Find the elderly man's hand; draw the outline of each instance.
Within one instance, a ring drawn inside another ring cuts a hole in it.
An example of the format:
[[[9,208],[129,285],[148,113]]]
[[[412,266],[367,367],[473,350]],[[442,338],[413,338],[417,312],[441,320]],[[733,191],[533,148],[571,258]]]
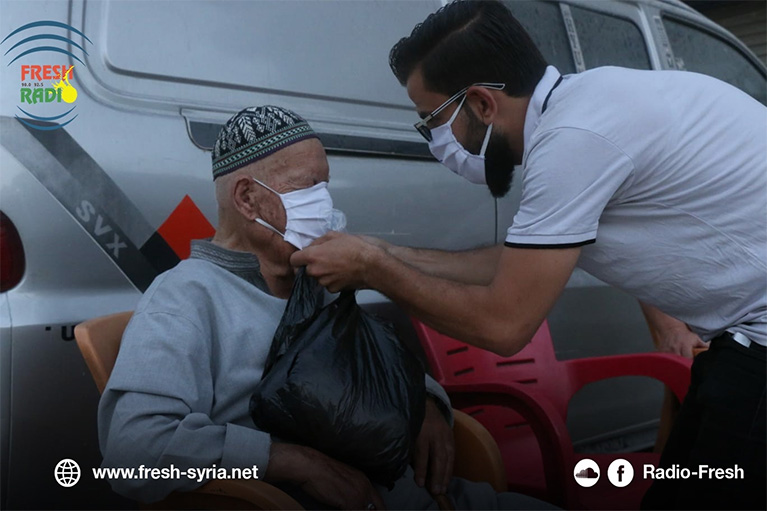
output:
[[[366,275],[372,258],[385,253],[384,249],[359,237],[339,232],[331,232],[316,240],[308,247],[293,254],[290,260],[291,265],[298,267],[306,265],[308,274],[316,278],[322,286],[326,287],[331,292],[336,292],[350,288],[362,288],[367,286]]]
[[[444,494],[447,490],[453,472],[454,456],[454,441],[452,429],[431,396],[426,402],[426,412],[423,424],[413,452],[413,465],[416,483],[422,487],[427,483],[427,488],[432,495]]]
[[[341,509],[372,509],[383,510],[385,506],[379,494],[367,477],[360,471],[308,447],[274,442],[272,446],[266,477],[270,482],[289,481],[299,486],[309,495],[320,502]]]

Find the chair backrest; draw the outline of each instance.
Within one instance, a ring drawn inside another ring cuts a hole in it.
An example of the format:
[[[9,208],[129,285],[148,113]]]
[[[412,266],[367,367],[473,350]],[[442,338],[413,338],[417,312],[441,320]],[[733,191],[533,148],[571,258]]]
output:
[[[102,393],[113,369],[117,358],[123,333],[133,313],[131,310],[89,320],[77,325],[74,331],[76,341],[100,393]]]
[[[508,383],[513,382],[527,386],[548,396],[558,409],[564,407],[560,412],[566,416],[567,402],[570,396],[569,389],[571,385],[568,373],[560,362],[556,358],[550,333],[548,323],[544,321],[528,345],[512,357],[503,357],[488,351],[471,346],[442,334],[413,317],[412,322],[425,352],[434,377],[443,386],[458,384]]]

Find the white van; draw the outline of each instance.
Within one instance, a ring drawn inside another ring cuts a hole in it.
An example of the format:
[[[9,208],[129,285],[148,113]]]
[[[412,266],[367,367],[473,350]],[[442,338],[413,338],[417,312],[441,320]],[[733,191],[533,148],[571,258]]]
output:
[[[246,105],[274,104],[289,107],[308,119],[327,147],[332,175],[330,190],[338,207],[347,213],[350,231],[377,236],[399,244],[456,250],[501,242],[518,205],[519,186],[506,198],[495,201],[484,187],[470,185],[435,162],[412,125],[418,116],[388,67],[388,53],[393,44],[443,3],[438,0],[400,1],[254,1],[2,0],[0,88],[0,224],[2,280],[0,296],[0,508],[123,508],[135,505],[113,494],[105,481],[95,481],[90,470],[101,463],[95,426],[98,394],[73,339],[73,325],[95,316],[132,309],[155,276],[185,257],[189,238],[209,236],[216,219],[209,150],[223,121]],[[733,84],[766,103],[765,67],[732,35],[678,1],[565,1],[506,1],[547,57],[564,74],[604,65],[652,69],[683,69],[710,74]],[[635,300],[577,271],[549,318],[557,354],[562,359],[653,350],[649,335]],[[585,389],[575,400],[570,415],[571,434],[578,447],[592,451],[648,448],[654,441],[663,387],[640,379],[628,378]],[[404,314],[376,292],[361,293],[367,306],[393,319],[410,342],[414,335]],[[83,471],[79,484],[63,488],[53,478],[55,464],[66,457],[78,462]],[[22,89],[39,89],[43,92],[25,95]]]

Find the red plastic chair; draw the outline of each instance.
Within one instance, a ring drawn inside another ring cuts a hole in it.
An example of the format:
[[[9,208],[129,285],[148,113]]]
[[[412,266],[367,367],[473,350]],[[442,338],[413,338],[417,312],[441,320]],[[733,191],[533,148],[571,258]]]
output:
[[[568,403],[575,393],[589,383],[620,376],[648,376],[664,382],[682,402],[689,386],[691,361],[680,356],[657,353],[648,353],[599,357],[562,361],[556,359],[547,322],[543,323],[529,344],[513,357],[504,357],[473,347],[441,334],[413,318],[413,324],[424,349],[434,377],[450,394],[454,407],[472,415],[490,431],[501,449],[508,477],[509,489],[538,497],[569,509],[638,509],[642,497],[652,481],[641,477],[642,466],[647,463],[658,464],[659,454],[649,453],[592,454],[574,453],[566,422]],[[635,471],[634,481],[625,488],[616,488],[607,480],[607,468],[612,460],[620,458],[631,462]],[[589,489],[576,484],[573,474],[575,463],[583,458],[591,458],[600,466],[601,476],[597,484]]]

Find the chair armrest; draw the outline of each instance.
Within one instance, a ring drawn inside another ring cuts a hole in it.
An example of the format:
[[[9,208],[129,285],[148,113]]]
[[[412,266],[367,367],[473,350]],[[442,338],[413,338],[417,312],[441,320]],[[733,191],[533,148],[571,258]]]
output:
[[[511,408],[521,415],[530,425],[536,437],[542,454],[547,493],[554,500],[554,504],[562,506],[575,501],[575,495],[570,481],[572,477],[573,459],[572,442],[566,426],[552,404],[543,396],[513,383],[506,384],[488,383],[486,384],[465,384],[444,386],[454,407],[458,408],[479,405],[501,406]]]
[[[693,361],[682,356],[663,353],[642,353],[638,354],[597,357],[563,361],[572,382],[573,394],[587,384],[605,379],[623,376],[646,376],[662,381],[672,390],[681,403],[684,398],[690,385],[690,369]]]
[[[495,440],[485,427],[471,416],[459,410],[453,409],[454,422],[453,429],[455,449],[454,468],[454,476],[477,482],[489,482],[497,492],[507,491],[507,479],[501,453]]]
[[[142,509],[242,509],[265,510],[302,510],[302,506],[286,493],[271,484],[262,481],[249,479],[229,480],[214,479],[194,490],[186,492],[174,492],[160,502],[141,506]]]

